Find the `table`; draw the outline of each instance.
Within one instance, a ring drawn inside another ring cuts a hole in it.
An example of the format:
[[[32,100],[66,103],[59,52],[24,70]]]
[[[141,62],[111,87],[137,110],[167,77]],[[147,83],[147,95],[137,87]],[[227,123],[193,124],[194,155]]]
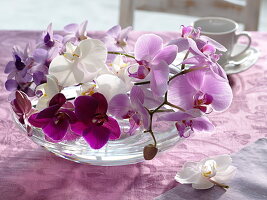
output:
[[[168,151],[157,156],[154,160],[126,166],[102,167],[78,164],[58,157],[33,143],[30,139],[17,128],[10,116],[9,105],[7,101],[8,92],[5,91],[4,84],[7,75],[3,73],[4,66],[11,58],[12,46],[16,44],[24,46],[29,41],[34,41],[41,33],[36,31],[0,31],[0,103],[0,199],[7,200],[23,199],[27,200],[36,199],[69,200],[73,199],[78,200],[90,199],[99,200],[145,200],[152,199],[177,185],[173,178],[185,161],[196,161],[208,156],[233,153],[262,137],[267,137],[267,33],[251,32],[253,40],[252,46],[257,47],[261,52],[261,56],[255,65],[247,71],[230,76],[234,97],[231,107],[223,113],[212,114],[210,118],[217,128],[211,133],[198,133],[194,136],[177,145]],[[177,33],[157,32],[164,40],[177,37]],[[133,44],[142,32],[134,32],[130,34],[129,43]]]

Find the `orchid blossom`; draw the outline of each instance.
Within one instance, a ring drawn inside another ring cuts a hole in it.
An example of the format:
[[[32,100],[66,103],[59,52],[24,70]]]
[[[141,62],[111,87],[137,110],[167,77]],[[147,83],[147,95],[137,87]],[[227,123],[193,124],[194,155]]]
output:
[[[214,186],[215,185],[217,185],[224,188],[228,188],[230,186],[225,185],[225,182],[232,178],[234,175],[236,171],[236,167],[235,167],[231,165],[232,161],[231,157],[228,155],[219,155],[221,156],[217,156],[203,159],[199,162],[189,162],[185,163],[181,171],[176,174],[175,179],[176,181],[181,183],[182,184],[192,184],[192,187],[196,189],[208,189]]]
[[[95,149],[99,149],[105,145],[109,140],[114,140],[119,138],[121,133],[120,128],[117,122],[114,118],[110,117],[106,114],[108,106],[107,102],[105,98],[101,93],[95,93],[91,96],[80,96],[76,98],[74,102],[75,108],[75,113],[78,119],[76,123],[71,124],[71,129],[76,133],[82,136],[90,146],[91,148]]]
[[[170,81],[169,86],[168,97],[168,101],[175,105],[180,106],[184,109],[187,110],[194,108],[199,109],[205,113],[209,107],[216,111],[223,111],[227,109],[230,105],[232,101],[233,96],[231,88],[229,84],[228,80],[216,78],[210,69],[202,69],[200,70],[196,70],[186,74],[179,76],[175,77],[174,79]]]
[[[87,39],[88,39],[86,28],[87,28],[88,21],[87,20],[83,22],[79,25],[79,24],[72,23],[74,24],[70,24],[64,27],[64,37],[63,42],[64,44],[68,42],[72,42],[72,43],[76,44],[80,41]]]
[[[176,128],[180,137],[188,138],[194,131],[211,131],[214,129],[214,125],[210,122],[208,118],[204,116],[196,109],[191,109],[190,111],[184,112],[180,111],[166,114],[163,115],[158,118],[158,121],[174,121],[175,123]]]
[[[120,119],[129,119],[130,124],[130,128],[128,131],[128,133],[132,134],[136,129],[142,125],[146,129],[148,129],[149,125],[149,115],[148,111],[144,108],[143,103],[144,105],[144,94],[141,88],[137,86],[133,86],[129,97],[125,94],[119,94],[113,97],[109,103],[109,112],[117,118]]]
[[[64,95],[60,93],[58,93],[51,99],[49,103],[49,107],[37,113],[31,115],[28,120],[30,124],[31,124],[36,127],[41,128],[46,136],[54,141],[62,141],[66,135],[70,124],[76,122],[76,117],[73,111],[71,111],[68,109],[62,106],[66,103],[66,99]]]
[[[41,41],[37,44],[37,48],[40,48],[49,49],[53,47],[60,47],[62,46],[61,41],[62,43],[63,38],[62,36],[58,34],[54,34],[53,31],[52,27],[52,23],[51,22],[48,26],[46,31],[42,33]]]
[[[206,36],[200,35],[200,28],[195,29],[191,26],[186,26],[188,27],[182,26],[182,31],[181,38],[173,40],[168,44],[171,45],[177,45],[178,49],[178,53],[179,53],[186,50],[190,50],[193,54],[197,54],[201,55],[203,54],[200,50],[204,45],[208,43],[212,45],[217,49],[220,51],[224,52],[227,50],[224,46],[212,39]]]
[[[57,78],[60,85],[64,87],[87,82],[92,81],[98,74],[108,71],[105,63],[107,55],[107,51],[105,46],[101,41],[93,39],[87,39],[80,42],[78,46],[74,46],[73,44],[69,43],[66,44],[66,51],[64,55],[60,55],[54,58],[50,65],[49,70],[49,74],[53,75]]]
[[[155,96],[162,96],[166,92],[168,83],[169,75],[169,66],[173,62],[176,57],[177,52],[177,48],[174,44],[163,48],[163,40],[158,36],[154,34],[145,34],[140,36],[137,41],[135,45],[134,53],[136,61],[139,65],[138,69],[135,73],[131,73],[130,76],[135,78],[142,79],[146,78],[150,73],[150,86],[152,91]]]

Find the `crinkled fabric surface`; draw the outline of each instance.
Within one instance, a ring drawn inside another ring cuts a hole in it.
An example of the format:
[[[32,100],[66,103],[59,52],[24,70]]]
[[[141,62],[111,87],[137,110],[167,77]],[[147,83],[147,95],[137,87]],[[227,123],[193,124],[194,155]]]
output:
[[[3,86],[7,76],[3,72],[5,64],[12,59],[11,53],[13,44],[25,46],[27,42],[36,40],[41,32],[27,31],[0,31],[0,102],[0,199],[7,200],[23,199],[27,200],[36,199],[68,200],[72,199],[81,200],[85,199],[104,200],[146,200],[155,198],[179,184],[174,181],[174,176],[186,161],[197,161],[208,156],[234,153],[260,138],[267,137],[267,33],[252,32],[253,46],[261,50],[261,56],[255,65],[247,71],[230,76],[234,97],[231,107],[223,113],[218,114],[214,113],[209,117],[217,128],[211,133],[198,133],[178,144],[173,148],[157,156],[154,160],[127,166],[107,167],[92,166],[79,164],[57,157],[43,148],[35,144],[20,131],[12,120],[7,99],[8,93]],[[177,33],[159,32],[157,34],[165,40],[177,37]],[[142,32],[132,32],[128,40],[131,46]],[[252,176],[255,171],[251,171]]]

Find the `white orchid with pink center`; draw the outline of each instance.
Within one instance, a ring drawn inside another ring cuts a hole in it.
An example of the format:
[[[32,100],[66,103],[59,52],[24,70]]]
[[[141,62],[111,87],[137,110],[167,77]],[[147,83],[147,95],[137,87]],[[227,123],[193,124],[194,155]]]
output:
[[[215,185],[217,185],[224,188],[229,188],[229,186],[225,183],[233,177],[236,171],[236,167],[235,167],[231,165],[232,161],[231,157],[228,155],[219,155],[221,156],[217,156],[204,159],[199,162],[189,162],[185,163],[181,171],[177,173],[177,174],[174,179],[182,184],[192,184],[192,187],[196,189],[208,189],[214,186]]]
[[[70,135],[66,133],[71,130],[75,136],[84,139],[91,148],[98,149],[103,147],[108,141],[120,138],[121,133],[127,136],[140,132],[149,133],[154,142],[145,147],[144,154],[146,159],[151,159],[157,154],[157,125],[163,121],[177,129],[177,136],[185,138],[199,131],[211,131],[216,128],[207,117],[211,111],[224,111],[230,106],[233,95],[226,75],[222,68],[217,62],[220,56],[216,50],[225,51],[224,47],[212,39],[200,35],[200,30],[190,27],[183,27],[182,36],[171,41],[166,41],[156,34],[144,34],[137,38],[135,44],[127,42],[130,27],[122,30],[120,26],[116,26],[107,31],[102,37],[98,36],[94,38],[94,33],[88,37],[87,28],[87,20],[81,24],[69,24],[64,29],[64,34],[57,41],[50,25],[39,45],[33,51],[33,55],[26,54],[22,56],[15,52],[14,60],[8,63],[5,72],[10,74],[5,86],[9,91],[18,90],[39,98],[36,106],[34,104],[35,113],[29,117],[31,125],[43,130],[45,137],[52,141],[60,142]],[[176,66],[174,60],[181,57],[176,55],[183,51],[187,52]],[[21,119],[22,113],[19,109],[14,109]],[[14,76],[15,72],[20,75],[28,75],[23,79],[19,76]],[[12,102],[22,101],[18,99]],[[31,61],[28,65],[27,61]]]

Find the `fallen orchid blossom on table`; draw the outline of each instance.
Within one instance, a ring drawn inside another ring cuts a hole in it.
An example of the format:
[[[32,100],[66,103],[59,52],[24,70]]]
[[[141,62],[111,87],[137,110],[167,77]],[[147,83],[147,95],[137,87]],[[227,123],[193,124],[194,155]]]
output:
[[[237,168],[231,165],[232,161],[231,157],[228,155],[220,155],[218,156],[203,159],[199,162],[189,162],[185,163],[181,171],[176,174],[175,179],[178,182],[182,184],[192,184],[192,187],[196,189],[208,189],[216,185],[223,188],[229,188],[229,186],[224,183],[234,176],[236,169]]]

